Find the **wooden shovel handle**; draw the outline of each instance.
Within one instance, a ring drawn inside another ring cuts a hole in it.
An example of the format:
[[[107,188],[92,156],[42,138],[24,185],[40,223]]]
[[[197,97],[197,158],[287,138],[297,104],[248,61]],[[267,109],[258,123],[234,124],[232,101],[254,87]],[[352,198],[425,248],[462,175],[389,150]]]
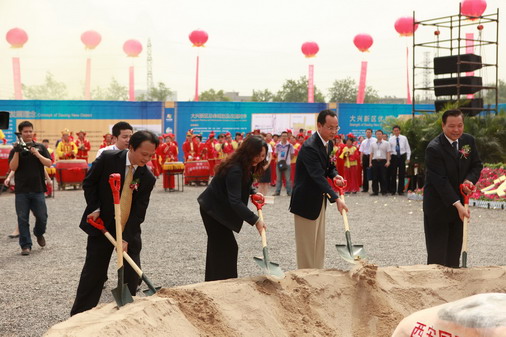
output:
[[[262,247],[266,247],[267,245],[267,241],[266,237],[265,228],[263,228],[261,232],[262,246]],[[261,222],[262,221],[263,223],[263,214],[261,209],[258,209],[258,214]]]

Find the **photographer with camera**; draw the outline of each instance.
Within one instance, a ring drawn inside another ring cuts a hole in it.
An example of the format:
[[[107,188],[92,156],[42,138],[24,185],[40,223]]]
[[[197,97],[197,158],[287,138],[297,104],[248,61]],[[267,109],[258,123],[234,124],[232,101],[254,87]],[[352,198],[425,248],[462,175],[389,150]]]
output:
[[[15,171],[16,182],[15,195],[15,204],[18,221],[18,226],[20,234],[19,241],[22,250],[21,255],[29,255],[31,250],[32,244],[29,226],[29,218],[30,210],[32,211],[36,219],[34,231],[39,246],[43,247],[46,245],[44,234],[46,230],[47,218],[47,211],[44,193],[46,191],[45,176],[45,166],[49,167],[52,164],[49,153],[44,145],[33,142],[33,124],[28,121],[23,121],[18,126],[18,141],[14,146],[9,155],[9,166],[11,170]]]

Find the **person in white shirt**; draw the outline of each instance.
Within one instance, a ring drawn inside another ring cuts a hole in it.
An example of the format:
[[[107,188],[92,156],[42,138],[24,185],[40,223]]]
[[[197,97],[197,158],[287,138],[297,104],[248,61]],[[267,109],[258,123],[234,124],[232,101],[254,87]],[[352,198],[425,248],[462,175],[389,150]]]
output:
[[[371,170],[368,165],[370,160],[370,148],[372,143],[377,140],[372,136],[372,129],[366,129],[366,138],[362,141],[360,146],[360,150],[362,157],[361,159],[363,172],[363,181],[362,192],[369,192],[369,182],[371,175]]]
[[[404,182],[405,178],[406,164],[409,164],[411,153],[409,142],[406,136],[400,134],[401,130],[399,126],[395,125],[393,128],[393,136],[389,138],[391,159],[389,168],[390,174],[389,191],[393,196],[397,193],[400,195],[404,195]]]
[[[381,190],[381,195],[387,195],[388,191],[387,171],[390,164],[390,144],[382,138],[384,134],[382,130],[377,130],[375,134],[376,134],[376,142],[372,142],[371,147],[371,153],[370,158],[369,165],[372,169],[373,177],[372,187],[373,193],[370,195],[377,196]]]
[[[133,133],[133,128],[128,122],[120,121],[113,126],[112,131],[113,140],[113,144],[100,149],[97,152],[96,158],[100,157],[103,151],[114,150],[124,150],[128,148],[129,144],[129,140]]]

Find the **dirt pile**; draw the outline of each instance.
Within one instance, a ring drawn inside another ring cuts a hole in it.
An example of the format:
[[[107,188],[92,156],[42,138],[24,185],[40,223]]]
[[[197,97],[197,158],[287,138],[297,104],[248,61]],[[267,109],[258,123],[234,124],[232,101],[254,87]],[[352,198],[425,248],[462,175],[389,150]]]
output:
[[[162,290],[155,296],[135,299],[135,303],[124,306],[119,311],[113,303],[103,305],[53,326],[45,336],[237,336],[390,336],[397,325],[403,318],[418,310],[483,292],[506,292],[506,267],[484,267],[454,270],[436,266],[379,267],[368,264],[362,264],[347,272],[336,270],[300,270],[286,273],[285,279],[281,280],[259,277],[197,284]]]

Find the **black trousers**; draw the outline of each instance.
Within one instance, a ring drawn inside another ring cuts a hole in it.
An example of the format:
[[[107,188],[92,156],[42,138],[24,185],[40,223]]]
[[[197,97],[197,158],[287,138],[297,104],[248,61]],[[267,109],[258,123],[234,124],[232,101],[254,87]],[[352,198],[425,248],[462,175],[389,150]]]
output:
[[[363,177],[363,182],[362,189],[364,192],[368,192],[369,188],[368,172],[370,169],[369,167],[370,155],[365,155],[365,153],[362,157],[362,161]]]
[[[212,281],[233,278],[238,278],[237,269],[238,247],[233,231],[223,225],[210,216],[200,207],[200,211],[206,231],[208,236],[205,275],[205,281]]]
[[[86,251],[86,260],[81,274],[76,296],[75,301],[71,310],[71,316],[88,310],[96,306],[100,299],[104,284],[107,279],[107,273],[112,254],[114,247],[104,235],[98,236],[88,236]],[[139,277],[126,261],[124,261],[124,279],[127,284],[131,294],[134,296],[138,287]],[[140,237],[138,242],[129,242],[128,249],[128,254],[140,268]],[[116,254],[114,259],[116,262]],[[114,288],[117,288],[115,283]]]
[[[424,213],[424,225],[427,251],[428,255],[427,264],[437,264],[449,267],[455,268],[459,267],[460,256],[462,247],[463,237],[463,223],[459,218],[457,209],[452,206],[447,212],[443,213],[430,214]]]
[[[405,168],[406,154],[398,156],[399,155],[392,155],[389,168],[390,175],[389,192],[393,194],[398,193],[403,193],[404,189],[405,172]]]
[[[388,191],[387,178],[387,166],[385,168],[386,160],[382,159],[373,159],[372,162],[373,176],[372,189],[375,194],[379,192],[379,186],[381,189],[381,193],[385,195]]]

